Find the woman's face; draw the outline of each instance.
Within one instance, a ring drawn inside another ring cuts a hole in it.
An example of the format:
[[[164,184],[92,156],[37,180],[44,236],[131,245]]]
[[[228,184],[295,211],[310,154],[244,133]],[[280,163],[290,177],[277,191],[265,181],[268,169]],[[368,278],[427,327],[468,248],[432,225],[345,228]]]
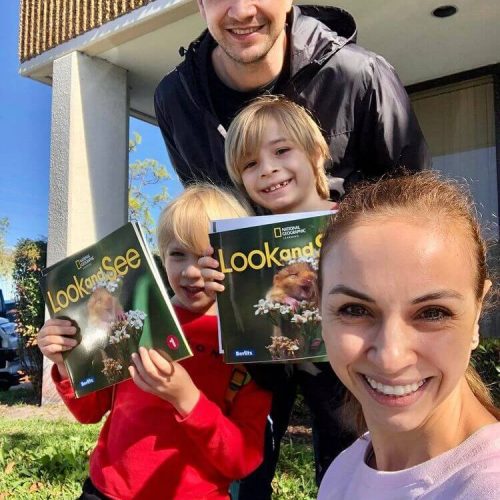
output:
[[[410,222],[396,218],[356,225],[328,250],[323,259],[323,288],[321,301],[323,333],[330,362],[341,380],[360,402],[369,430],[379,428],[388,431],[409,431],[423,426],[430,418],[443,416],[460,402],[466,384],[464,375],[472,350],[477,344],[479,306],[475,296],[475,269],[461,230],[448,226],[445,233],[425,223]]]

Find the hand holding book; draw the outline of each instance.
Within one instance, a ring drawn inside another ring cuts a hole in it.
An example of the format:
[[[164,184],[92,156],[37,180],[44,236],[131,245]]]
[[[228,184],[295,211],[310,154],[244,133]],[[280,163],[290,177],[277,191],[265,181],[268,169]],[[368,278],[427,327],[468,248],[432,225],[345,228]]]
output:
[[[57,367],[60,375],[62,379],[67,379],[69,376],[63,361],[62,353],[70,350],[75,347],[78,343],[74,337],[77,332],[76,327],[68,320],[54,318],[47,321],[39,332],[37,338],[37,344],[44,356],[54,363]]]
[[[170,358],[166,352],[162,352],[152,349],[147,349],[141,346],[138,353],[132,353],[132,358],[134,365],[129,367],[129,371],[133,381],[139,388],[156,396],[172,404],[181,416],[184,417],[192,411],[198,401],[200,396],[200,392],[183,366]]]
[[[198,265],[205,283],[205,289],[206,293],[210,294],[215,298],[216,293],[225,291],[225,287],[221,282],[225,279],[225,274],[217,270],[219,267],[219,262],[211,256],[214,254],[214,249],[210,245],[206,250],[203,256],[198,261]]]

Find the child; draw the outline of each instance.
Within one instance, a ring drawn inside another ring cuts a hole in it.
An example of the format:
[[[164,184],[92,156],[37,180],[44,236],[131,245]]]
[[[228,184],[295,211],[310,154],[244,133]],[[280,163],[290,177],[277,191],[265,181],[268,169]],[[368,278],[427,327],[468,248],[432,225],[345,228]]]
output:
[[[328,147],[317,124],[304,108],[284,98],[275,96],[265,96],[255,100],[240,112],[229,127],[225,145],[226,168],[234,184],[243,191],[252,202],[274,214],[334,209],[338,205],[329,200],[329,188],[323,162],[329,157]],[[293,366],[273,365],[250,367],[252,375],[260,384],[273,390],[273,404],[271,413],[275,446],[273,455],[266,454],[263,464],[256,474],[242,483],[240,491],[240,499],[251,498],[260,493],[259,498],[270,498],[270,483],[273,477],[279,453],[279,443],[286,429],[296,393],[296,383],[300,385],[306,402],[312,412],[317,484],[335,456],[351,443],[356,437],[352,430],[343,428],[341,414],[344,389],[327,363],[302,363]],[[225,289],[220,282],[225,274],[216,271],[217,261],[207,255],[200,260],[207,291],[212,293]],[[293,376],[287,376],[284,372],[293,372]],[[267,385],[269,380],[273,380],[273,386]]]
[[[84,484],[82,498],[145,499],[229,498],[228,491],[230,482],[248,474],[257,467],[262,459],[264,428],[270,405],[270,395],[251,381],[234,394],[229,388],[233,375],[233,366],[224,364],[218,352],[217,329],[214,300],[205,293],[203,280],[197,262],[202,250],[207,247],[209,220],[249,215],[232,195],[212,186],[191,186],[164,210],[159,220],[158,239],[160,252],[174,296],[172,301],[182,327],[194,353],[194,357],[178,362],[172,361],[159,352],[141,347],[133,357],[134,365],[129,368],[132,379],[76,400],[62,360],[61,352],[71,349],[77,343],[72,337],[76,331],[67,320],[53,319],[47,321],[38,336],[38,343],[43,354],[54,362],[52,377],[64,402],[81,423],[98,422],[110,410],[90,460],[90,476]]]

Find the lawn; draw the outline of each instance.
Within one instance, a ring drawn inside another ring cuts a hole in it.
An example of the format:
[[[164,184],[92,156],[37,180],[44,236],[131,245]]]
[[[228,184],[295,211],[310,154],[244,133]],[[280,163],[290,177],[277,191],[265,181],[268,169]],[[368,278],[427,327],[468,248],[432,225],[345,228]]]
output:
[[[81,485],[87,474],[88,456],[96,441],[101,424],[83,425],[64,419],[49,420],[38,416],[29,416],[25,418],[5,417],[2,411],[0,418],[0,500],[45,499],[73,499],[79,496]],[[312,449],[311,445],[303,439],[297,439],[292,436],[284,439],[278,473],[273,483],[274,499],[286,499],[303,500],[316,498]],[[35,407],[30,405],[32,396],[28,391],[20,390],[0,393],[0,406],[18,409],[21,414],[35,413]]]

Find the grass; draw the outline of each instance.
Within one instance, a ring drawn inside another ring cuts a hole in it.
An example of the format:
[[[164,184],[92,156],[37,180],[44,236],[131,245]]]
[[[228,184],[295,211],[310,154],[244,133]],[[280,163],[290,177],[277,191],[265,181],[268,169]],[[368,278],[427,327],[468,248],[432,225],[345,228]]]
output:
[[[96,441],[100,425],[83,425],[62,420],[50,421],[36,418],[22,419],[11,419],[1,417],[0,425],[0,499],[72,499],[78,497],[81,490],[81,485],[87,474],[88,456]]]
[[[311,444],[295,443],[292,441],[281,445],[280,460],[278,464],[277,473],[273,481],[273,500],[283,499],[303,500],[316,499],[317,493],[317,488],[315,482],[314,458]]]
[[[64,420],[49,420],[38,418],[17,419],[0,416],[0,500],[49,499],[74,499],[80,495],[82,483],[88,474],[88,464],[89,454],[95,445],[101,424],[85,425]],[[289,439],[282,444],[280,461],[277,474],[273,482],[273,500],[303,500],[316,498],[312,445],[294,442]],[[34,403],[32,391],[21,389],[14,391],[0,392],[0,405],[25,407]]]

